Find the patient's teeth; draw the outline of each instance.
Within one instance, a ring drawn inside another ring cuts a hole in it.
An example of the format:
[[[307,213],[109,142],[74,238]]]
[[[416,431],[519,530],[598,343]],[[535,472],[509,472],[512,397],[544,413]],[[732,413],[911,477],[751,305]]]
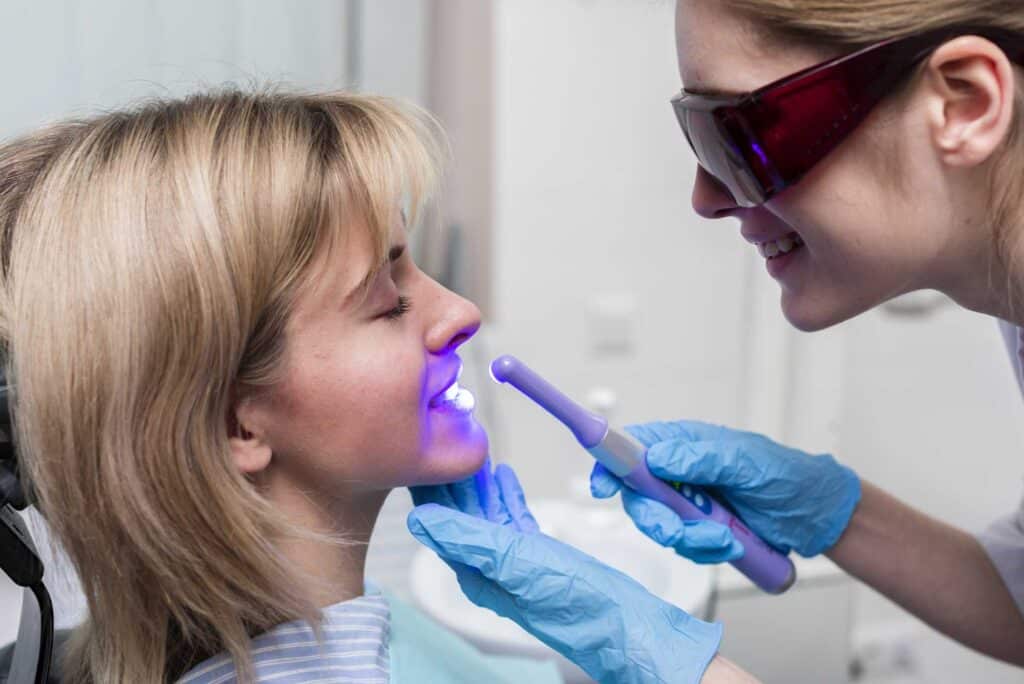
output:
[[[779,250],[783,253],[788,253],[794,248],[795,244],[790,238],[786,237],[777,241],[778,246]]]
[[[455,399],[459,392],[459,387],[458,383],[453,383],[443,394],[443,398],[447,401],[451,401]]]
[[[779,252],[779,246],[774,242],[765,245],[764,250],[765,256],[769,257],[769,258],[777,256]]]

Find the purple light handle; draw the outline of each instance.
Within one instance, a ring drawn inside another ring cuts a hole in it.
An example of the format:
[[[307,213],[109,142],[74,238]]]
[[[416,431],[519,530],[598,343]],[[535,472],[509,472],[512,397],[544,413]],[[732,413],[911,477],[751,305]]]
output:
[[[582,446],[596,459],[636,491],[667,506],[685,520],[709,519],[727,526],[744,547],[744,557],[731,563],[763,591],[776,594],[786,591],[796,579],[795,569],[790,559],[764,542],[722,505],[700,489],[683,484],[670,484],[652,475],[646,464],[646,447],[627,434],[610,428],[604,418],[582,407],[534,372],[515,357],[504,355],[494,360],[489,368],[496,382],[511,384],[569,428]]]
[[[669,484],[651,474],[645,460],[641,459],[630,472],[622,477],[623,481],[634,490],[669,507],[684,520],[694,520],[709,519],[728,527],[734,536],[744,546],[744,556],[730,563],[750,580],[766,593],[781,594],[791,587],[796,578],[795,567],[789,558],[767,544],[721,504],[701,489],[684,485]]]
[[[588,449],[599,444],[608,432],[608,423],[604,418],[584,408],[564,394],[516,358],[508,354],[494,360],[490,367],[492,378],[497,382],[502,383],[509,382],[571,430],[579,443]]]

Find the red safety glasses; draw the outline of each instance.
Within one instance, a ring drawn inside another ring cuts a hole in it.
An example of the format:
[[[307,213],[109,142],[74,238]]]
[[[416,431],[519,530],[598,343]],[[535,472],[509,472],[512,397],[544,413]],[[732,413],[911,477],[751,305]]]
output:
[[[974,27],[948,27],[910,36],[889,40],[798,72],[748,94],[733,96],[710,96],[683,92],[671,101],[680,124],[701,166],[728,190],[740,207],[757,207],[802,178],[861,124],[873,108],[941,44],[961,35],[975,35],[986,38],[1004,50],[1011,61],[1024,65],[1024,36],[1003,29]]]

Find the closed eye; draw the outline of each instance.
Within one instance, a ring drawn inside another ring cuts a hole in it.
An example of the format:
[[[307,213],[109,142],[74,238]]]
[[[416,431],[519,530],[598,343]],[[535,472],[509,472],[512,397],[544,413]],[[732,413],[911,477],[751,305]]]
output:
[[[410,310],[411,306],[411,300],[407,297],[403,295],[399,295],[397,305],[384,314],[385,317],[390,320],[396,320],[400,318]]]

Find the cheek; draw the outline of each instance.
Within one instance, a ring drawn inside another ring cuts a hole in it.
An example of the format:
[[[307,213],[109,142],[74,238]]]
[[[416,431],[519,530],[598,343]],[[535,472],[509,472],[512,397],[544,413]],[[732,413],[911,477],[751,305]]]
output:
[[[399,350],[393,345],[359,349],[348,346],[327,358],[313,354],[294,373],[282,390],[272,434],[274,450],[283,456],[282,464],[302,479],[328,478],[337,483],[355,480],[370,486],[393,479],[394,472],[417,451],[422,440],[423,373],[424,363],[422,354]]]
[[[808,187],[810,191],[787,209],[785,221],[804,237],[806,251],[798,268],[793,268],[780,279],[782,308],[787,319],[800,330],[811,331],[823,329],[856,316],[913,287],[926,256],[909,226],[895,224],[885,204],[862,203],[845,194],[812,194],[814,188]]]

